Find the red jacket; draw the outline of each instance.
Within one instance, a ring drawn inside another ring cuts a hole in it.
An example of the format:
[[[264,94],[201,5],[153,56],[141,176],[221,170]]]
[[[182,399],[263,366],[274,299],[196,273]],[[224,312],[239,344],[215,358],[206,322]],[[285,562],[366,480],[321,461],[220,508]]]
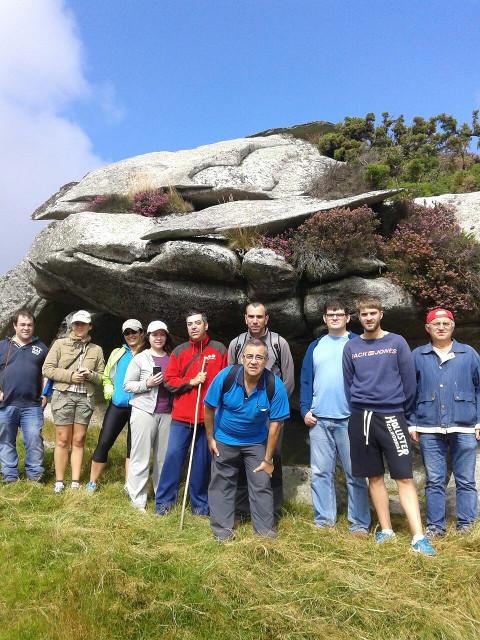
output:
[[[219,371],[227,366],[227,349],[221,342],[210,340],[206,335],[201,342],[186,342],[176,347],[172,353],[164,373],[165,387],[174,394],[172,413],[172,419],[193,424],[195,419],[195,409],[197,398],[197,386],[190,385],[189,381],[201,371],[205,356],[210,356],[205,362],[204,370],[207,374],[206,380],[202,385],[198,413],[198,423],[203,423],[204,415],[203,400],[210,384]],[[194,356],[198,356],[193,361]]]

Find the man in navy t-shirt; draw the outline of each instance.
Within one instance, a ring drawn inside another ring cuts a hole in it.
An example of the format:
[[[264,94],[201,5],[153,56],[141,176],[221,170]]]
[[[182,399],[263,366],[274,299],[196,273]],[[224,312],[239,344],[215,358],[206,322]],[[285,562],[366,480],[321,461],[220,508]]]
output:
[[[377,513],[381,529],[375,536],[375,542],[380,543],[394,539],[389,510],[389,499],[384,480],[384,457],[388,464],[390,475],[397,485],[400,502],[405,512],[412,534],[412,550],[427,555],[436,555],[423,532],[416,489],[413,478],[410,441],[405,415],[414,401],[416,389],[416,375],[411,352],[404,338],[396,334],[384,331],[380,325],[383,315],[381,301],[374,297],[364,297],[357,302],[358,317],[363,329],[362,335],[347,342],[343,352],[343,367],[345,391],[351,410],[349,432],[352,472],[354,476],[368,478],[371,499]]]
[[[242,356],[242,364],[234,369],[233,379],[229,382],[228,376],[232,377],[232,367],[227,367],[218,374],[211,384],[205,397],[205,425],[209,448],[212,454],[211,479],[209,489],[210,523],[215,538],[218,542],[234,538],[235,498],[240,465],[245,464],[253,528],[256,533],[268,537],[275,537],[274,522],[273,495],[270,480],[273,470],[273,454],[278,436],[279,424],[289,417],[288,397],[283,382],[266,369],[267,348],[260,339],[251,339],[245,345]]]
[[[42,387],[42,367],[48,351],[46,345],[33,335],[34,327],[34,316],[26,309],[22,309],[16,315],[13,322],[15,336],[0,341],[0,386],[2,390],[0,396],[0,460],[3,482],[13,482],[18,480],[18,456],[16,448],[16,440],[19,427],[25,448],[25,471],[28,480],[40,481],[44,471],[43,462],[43,440],[41,431],[43,424],[43,410],[47,399],[41,395]]]

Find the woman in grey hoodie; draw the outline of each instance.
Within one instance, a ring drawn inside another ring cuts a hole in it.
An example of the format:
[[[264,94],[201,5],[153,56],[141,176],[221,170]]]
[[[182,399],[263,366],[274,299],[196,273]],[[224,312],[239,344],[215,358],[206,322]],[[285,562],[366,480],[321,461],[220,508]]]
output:
[[[156,490],[167,447],[171,418],[171,395],[163,385],[163,372],[167,366],[172,347],[172,343],[167,326],[164,322],[157,320],[150,323],[147,329],[147,341],[149,348],[136,355],[129,364],[124,378],[124,390],[134,394],[130,401],[132,412],[130,421],[131,431],[131,446],[129,472],[126,487],[133,507],[145,512],[150,461],[150,453],[153,448],[153,462],[152,479],[154,491]]]

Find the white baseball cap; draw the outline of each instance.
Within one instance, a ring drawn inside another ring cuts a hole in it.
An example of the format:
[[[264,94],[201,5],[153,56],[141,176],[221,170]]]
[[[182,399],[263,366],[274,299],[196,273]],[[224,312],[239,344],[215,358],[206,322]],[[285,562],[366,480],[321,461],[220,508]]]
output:
[[[147,329],[147,333],[152,333],[159,330],[163,330],[168,334],[169,332],[167,326],[164,322],[157,320],[150,322]]]
[[[89,324],[91,324],[92,320],[91,315],[88,311],[82,310],[78,310],[80,311],[75,312],[72,317],[71,319],[71,323],[78,322]]]
[[[134,331],[142,331],[143,327],[140,321],[136,319],[128,319],[123,323],[122,328],[122,334],[126,329],[130,329]]]

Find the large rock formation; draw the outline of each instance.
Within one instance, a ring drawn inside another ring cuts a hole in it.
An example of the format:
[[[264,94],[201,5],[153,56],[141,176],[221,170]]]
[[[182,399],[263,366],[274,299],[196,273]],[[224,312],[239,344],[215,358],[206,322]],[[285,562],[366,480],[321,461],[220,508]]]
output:
[[[381,296],[387,311],[383,326],[403,334],[414,343],[424,340],[422,310],[405,291],[390,282],[382,272],[384,265],[378,260],[360,260],[319,273],[298,273],[285,259],[268,249],[234,250],[225,237],[231,232],[278,231],[297,225],[314,212],[341,206],[376,205],[397,191],[371,192],[335,201],[309,197],[309,186],[336,161],[321,156],[314,146],[303,140],[275,134],[216,143],[188,151],[151,153],[118,162],[88,173],[80,182],[67,184],[34,212],[34,218],[55,220],[37,236],[25,260],[0,280],[1,291],[0,332],[4,335],[11,326],[11,317],[24,305],[39,315],[38,333],[46,340],[52,339],[62,318],[74,308],[84,307],[96,312],[97,339],[107,351],[119,342],[122,318],[136,316],[146,322],[154,318],[163,318],[178,339],[185,336],[183,315],[192,307],[206,310],[210,316],[210,334],[226,342],[243,329],[243,312],[247,297],[267,300],[273,328],[289,339],[297,366],[310,339],[322,329],[322,306],[327,296],[342,296],[351,307],[357,295],[368,293]],[[141,188],[174,187],[198,209],[192,213],[152,219],[126,212],[102,213],[88,211],[90,202],[98,195],[124,195]],[[454,206],[461,227],[480,236],[480,194],[446,195],[420,202],[442,201]],[[306,462],[305,430],[300,423],[286,435],[287,457],[293,462]],[[304,472],[296,471],[292,475],[298,479]]]
[[[56,220],[38,235],[27,257],[29,287],[42,299],[69,309],[80,306],[118,318],[135,315],[146,321],[159,316],[167,320],[176,334],[184,335],[183,314],[193,306],[211,311],[211,331],[226,342],[241,329],[246,296],[268,299],[275,328],[293,341],[293,350],[300,353],[307,338],[320,329],[321,312],[312,310],[312,300],[325,294],[349,290],[349,300],[355,296],[355,288],[379,290],[372,277],[380,274],[382,264],[375,261],[359,261],[341,272],[314,277],[300,274],[281,257],[270,250],[258,248],[246,252],[231,250],[223,234],[240,229],[275,232],[300,223],[313,212],[337,207],[379,203],[396,191],[379,191],[332,201],[313,198],[308,195],[309,186],[335,161],[320,155],[314,146],[303,140],[281,135],[269,135],[222,142],[187,151],[151,153],[111,164],[87,174],[80,182],[66,185],[33,214],[35,218]],[[151,220],[132,213],[100,213],[87,210],[92,199],[102,195],[123,195],[145,187],[174,187],[193,202],[198,211]],[[404,304],[410,308],[413,301],[405,297]],[[348,275],[357,276],[356,280],[344,280]]]

